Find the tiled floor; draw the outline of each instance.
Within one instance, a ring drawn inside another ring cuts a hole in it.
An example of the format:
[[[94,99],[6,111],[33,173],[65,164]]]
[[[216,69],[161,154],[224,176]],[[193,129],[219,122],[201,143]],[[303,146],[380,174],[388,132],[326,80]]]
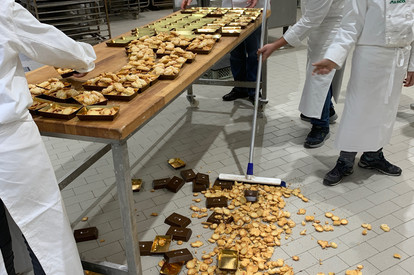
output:
[[[283,258],[299,274],[315,275],[319,272],[342,274],[348,269],[355,269],[357,264],[364,265],[363,274],[414,274],[414,151],[411,147],[414,135],[414,111],[408,106],[414,101],[413,90],[404,88],[391,143],[384,148],[386,158],[403,168],[403,174],[399,177],[391,177],[355,167],[355,173],[347,178],[338,186],[329,188],[322,185],[322,177],[335,163],[338,151],[332,146],[338,123],[331,126],[332,137],[319,149],[304,149],[303,141],[310,128],[309,124],[300,120],[297,108],[303,84],[306,59],[306,47],[290,48],[278,51],[269,60],[268,96],[269,101],[264,114],[259,120],[255,156],[255,175],[281,178],[289,183],[291,187],[299,187],[311,201],[304,203],[296,197],[287,199],[286,209],[292,213],[292,218],[297,224],[290,239],[282,241],[282,246],[275,250],[274,258]],[[190,108],[184,94],[178,98],[128,141],[132,176],[144,180],[143,190],[134,194],[139,240],[152,240],[156,234],[164,234],[167,229],[163,219],[174,211],[189,216],[192,199],[191,185],[187,184],[177,193],[161,190],[150,192],[153,179],[180,174],[168,166],[166,160],[178,156],[187,162],[187,167],[199,172],[209,173],[211,179],[215,179],[220,172],[243,174],[247,163],[253,106],[246,100],[224,102],[220,99],[231,88],[196,85],[194,89],[200,104],[198,109]],[[90,241],[77,244],[82,258],[89,260],[104,260],[121,264],[125,264],[124,245],[112,163],[112,155],[109,153],[84,173],[62,192],[69,217],[75,228],[96,226],[100,231],[99,241]],[[45,137],[44,139],[58,178],[62,177],[81,160],[103,145],[99,144]],[[295,215],[301,206],[322,219],[325,212],[334,209],[335,214],[349,220],[349,224],[331,232],[317,233],[308,229],[308,235],[300,236],[302,216]],[[119,20],[112,23],[112,31],[116,35],[170,13],[170,10],[142,13],[138,20]],[[198,234],[205,244],[212,232],[201,227],[200,220],[194,218],[191,225],[193,235],[190,241],[196,240]],[[141,257],[144,274],[158,274],[159,268],[157,264],[161,257]],[[349,71],[348,66],[340,100],[335,109],[341,117]],[[317,243],[318,238],[338,243],[338,248],[322,250]],[[362,235],[361,223],[372,223],[373,229],[366,236]],[[270,40],[280,36],[280,29],[270,30]],[[391,231],[385,234],[379,227],[383,223],[389,224]],[[199,258],[202,251],[210,251],[214,247],[206,245],[197,250]],[[295,262],[290,258],[297,254],[301,261]],[[84,216],[89,216],[88,222],[78,222]],[[392,258],[395,253],[400,253],[401,259]],[[160,213],[156,218],[150,215],[154,212]],[[98,196],[104,197],[97,203]],[[180,247],[189,247],[188,243]]]

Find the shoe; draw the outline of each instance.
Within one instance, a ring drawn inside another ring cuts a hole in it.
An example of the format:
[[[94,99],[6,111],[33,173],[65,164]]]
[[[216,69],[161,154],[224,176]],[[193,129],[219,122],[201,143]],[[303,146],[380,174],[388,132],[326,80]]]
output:
[[[250,101],[254,106],[255,104],[255,94],[251,95],[248,96],[248,101]],[[259,96],[259,103],[261,98],[262,98],[262,94],[260,91]]]
[[[330,124],[334,124],[336,121],[338,117],[338,116],[335,111],[334,108],[330,108],[330,115],[329,122]]]
[[[329,127],[322,127],[317,125],[313,125],[311,130],[307,136],[304,144],[305,148],[317,148],[323,145],[325,140],[329,138],[330,134],[329,131]]]
[[[410,106],[411,109],[414,109],[414,103],[411,103]]]
[[[341,160],[338,160],[334,168],[325,175],[323,182],[324,185],[330,186],[334,186],[340,183],[342,179],[346,176],[351,175],[353,172],[353,167]]]
[[[334,124],[336,121],[338,117],[338,116],[335,111],[334,108],[330,108],[330,115],[329,122],[330,124]],[[307,116],[306,116],[301,113],[300,116],[301,120],[309,122],[311,121],[311,118]]]
[[[359,167],[366,169],[374,169],[386,175],[395,176],[400,176],[402,172],[402,169],[390,163],[384,158],[383,153],[381,150],[375,157],[371,157],[366,154],[368,153],[363,153],[358,164]]]
[[[237,88],[233,88],[230,92],[222,97],[223,101],[234,101],[235,99],[242,98],[246,98],[248,96],[246,92],[242,92],[238,89]]]

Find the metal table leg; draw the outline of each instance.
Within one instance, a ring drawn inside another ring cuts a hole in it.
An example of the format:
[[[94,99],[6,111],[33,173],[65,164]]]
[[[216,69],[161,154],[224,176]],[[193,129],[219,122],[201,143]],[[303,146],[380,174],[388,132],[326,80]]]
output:
[[[132,194],[130,170],[129,157],[126,139],[121,141],[112,142],[112,151],[117,185],[118,197],[119,201],[125,241],[126,249],[126,254],[128,269],[128,274],[135,275],[142,275],[142,270],[138,242],[138,234],[137,232],[135,215],[134,210],[134,202]]]
[[[195,99],[195,95],[193,93],[193,88],[192,84],[187,87],[187,99],[190,103],[191,107],[198,107],[199,105],[199,101]]]

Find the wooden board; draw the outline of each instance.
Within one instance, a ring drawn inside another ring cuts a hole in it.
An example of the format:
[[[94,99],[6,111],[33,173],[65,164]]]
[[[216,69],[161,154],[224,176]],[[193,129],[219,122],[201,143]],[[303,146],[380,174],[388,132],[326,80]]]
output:
[[[222,37],[214,47],[210,54],[206,55],[197,55],[196,59],[190,64],[186,64],[182,69],[178,78],[174,80],[161,80],[156,83],[130,101],[126,102],[112,100],[107,103],[110,105],[120,105],[120,111],[118,117],[113,121],[81,121],[76,117],[67,121],[63,121],[50,118],[46,118],[34,115],[34,119],[41,132],[75,135],[98,138],[121,140],[126,138],[177,96],[188,86],[223,57],[227,53],[241,42],[251,33],[261,25],[261,19],[260,18],[243,30],[239,37]],[[107,47],[105,42],[94,46],[97,57],[96,68],[83,78],[75,79],[71,79],[72,84],[79,89],[83,82],[104,72],[115,72],[127,63],[124,48]],[[59,75],[53,67],[49,66],[45,66],[27,73],[28,83],[39,83],[46,80],[51,77],[59,77]],[[130,33],[120,35],[128,36]]]

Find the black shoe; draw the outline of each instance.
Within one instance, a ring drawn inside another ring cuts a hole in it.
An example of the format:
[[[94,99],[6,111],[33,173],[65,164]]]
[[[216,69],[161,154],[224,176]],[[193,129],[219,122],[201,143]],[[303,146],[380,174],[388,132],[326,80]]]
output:
[[[334,168],[325,175],[323,182],[323,184],[329,186],[333,186],[339,184],[344,177],[352,174],[353,172],[353,167],[345,162],[341,160],[338,160]]]
[[[338,116],[335,111],[334,108],[330,108],[330,115],[329,122],[330,124],[334,124],[336,121],[338,117]],[[309,122],[311,121],[311,118],[307,116],[306,116],[301,113],[300,116],[301,120]]]
[[[222,97],[223,101],[234,101],[235,99],[242,98],[246,98],[248,96],[247,92],[243,92],[236,88],[233,88],[230,92]]]
[[[255,94],[251,95],[248,96],[248,101],[250,101],[254,106],[255,104]],[[260,91],[259,96],[259,103],[261,98],[262,98],[262,94]]]
[[[322,127],[317,125],[313,125],[311,130],[309,134],[307,136],[304,144],[305,148],[317,148],[323,145],[325,140],[328,139],[330,135],[329,131],[329,127]]]
[[[374,169],[384,174],[392,176],[400,176],[402,172],[402,169],[390,163],[384,158],[383,153],[381,150],[375,157],[373,157],[367,156],[367,153],[363,153],[358,164],[359,167],[366,169]]]

